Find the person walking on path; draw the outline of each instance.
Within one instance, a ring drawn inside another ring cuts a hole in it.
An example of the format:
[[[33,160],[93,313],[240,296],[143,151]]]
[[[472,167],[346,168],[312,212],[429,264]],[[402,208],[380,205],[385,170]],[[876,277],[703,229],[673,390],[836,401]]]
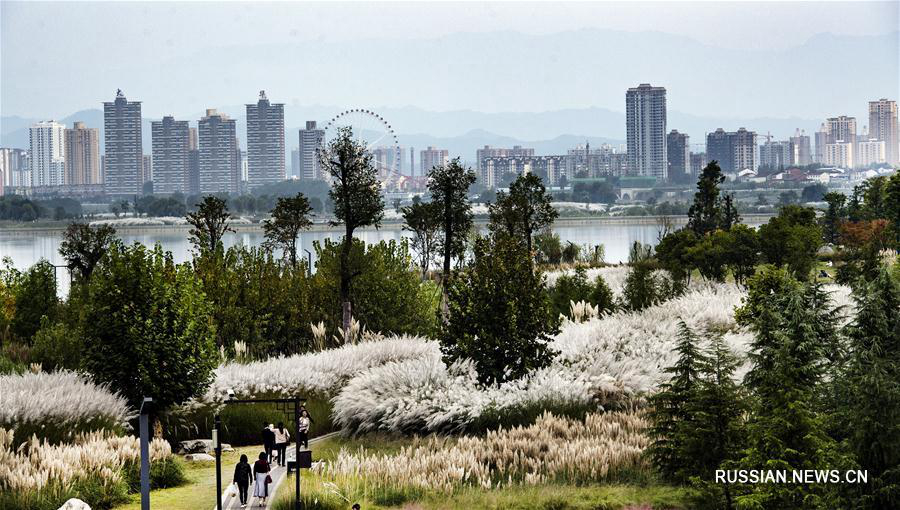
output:
[[[267,457],[267,462],[272,462],[272,453],[275,446],[275,434],[273,430],[274,428],[272,424],[266,425],[264,422],[264,427],[262,431],[262,436],[264,449]]]
[[[308,449],[308,438],[311,421],[308,411],[305,409],[301,409],[298,424],[298,435],[297,440],[298,444],[303,444],[303,447]]]
[[[279,422],[277,427],[274,431],[275,437],[275,445],[278,456],[278,466],[286,466],[286,452],[290,437],[289,431],[285,428],[283,423]]]
[[[233,482],[237,485],[239,493],[241,508],[246,508],[248,500],[248,493],[249,487],[252,482],[252,472],[246,455],[241,455],[239,463],[236,465],[235,469]]]
[[[257,506],[265,507],[267,503],[266,501],[268,497],[268,485],[272,480],[270,474],[271,469],[269,464],[266,460],[266,456],[265,452],[261,452],[258,460],[254,463],[253,472],[255,483],[254,497],[258,497],[259,505]]]

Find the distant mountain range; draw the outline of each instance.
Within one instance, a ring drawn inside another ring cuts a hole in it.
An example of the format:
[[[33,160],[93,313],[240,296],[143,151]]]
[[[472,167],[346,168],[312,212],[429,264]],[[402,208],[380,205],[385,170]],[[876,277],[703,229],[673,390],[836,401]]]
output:
[[[600,108],[573,109],[549,112],[487,113],[469,111],[431,112],[411,107],[378,109],[378,113],[388,121],[398,134],[400,144],[406,151],[410,146],[418,150],[431,146],[448,149],[452,155],[458,155],[471,164],[475,161],[475,150],[485,145],[508,147],[515,145],[534,148],[537,154],[563,154],[569,149],[586,142],[596,146],[605,143],[616,145],[624,144],[625,119],[622,113]],[[691,135],[691,142],[697,146],[705,143],[705,133],[720,127],[732,130],[742,127],[756,130],[762,135],[769,130],[777,139],[787,138],[797,127],[812,133],[822,121],[814,119],[784,119],[770,118],[746,119],[708,118],[670,111],[668,127]],[[286,147],[288,151],[298,146],[298,130],[309,120],[317,120],[321,126],[340,111],[335,107],[298,107],[287,105],[286,110]],[[28,148],[28,126],[40,120],[12,116],[0,118],[0,146]],[[99,108],[81,111],[56,120],[70,126],[76,121],[83,121],[88,127],[96,127],[103,131],[103,113]],[[242,104],[218,109],[236,119],[242,148],[246,148],[245,111]],[[145,118],[143,129],[144,152],[150,153],[150,121],[159,119]],[[186,117],[194,126],[202,114],[198,112]]]

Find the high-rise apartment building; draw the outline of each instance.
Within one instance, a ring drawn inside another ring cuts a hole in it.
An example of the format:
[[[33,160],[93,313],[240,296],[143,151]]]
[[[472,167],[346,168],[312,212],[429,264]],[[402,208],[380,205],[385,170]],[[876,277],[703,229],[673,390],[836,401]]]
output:
[[[141,193],[144,178],[141,118],[141,103],[137,101],[129,101],[119,89],[114,102],[104,102],[104,128],[105,154],[103,182],[105,193],[112,195],[133,195]]]
[[[813,159],[814,163],[824,164],[825,160],[825,148],[829,141],[830,134],[826,123],[822,123],[818,131],[814,134],[815,140],[815,151]]]
[[[886,144],[884,140],[879,140],[873,137],[866,140],[858,140],[853,162],[856,167],[866,167],[873,164],[882,164],[886,162],[887,148]]]
[[[643,176],[653,176],[661,180],[667,180],[667,172],[666,101],[666,89],[662,87],[653,87],[649,84],[642,84],[637,87],[628,89],[626,95],[626,123],[628,164],[632,173]]]
[[[706,152],[702,152],[694,153],[692,152],[690,156],[691,164],[691,172],[695,177],[700,175],[708,163],[707,156]]]
[[[300,150],[296,148],[291,150],[291,167],[290,178],[299,178],[300,172]]]
[[[32,186],[60,186],[65,184],[65,126],[52,120],[37,123],[31,126],[29,132],[29,160]]]
[[[828,139],[827,143],[834,143],[839,141],[856,143],[857,131],[856,117],[840,116],[826,119],[826,123],[828,135]]]
[[[792,164],[792,145],[790,141],[776,141],[768,140],[759,146],[759,165],[767,167],[771,169],[783,170]]]
[[[422,174],[423,175],[427,174],[433,167],[442,166],[449,163],[449,151],[445,149],[440,149],[429,146],[427,149],[420,151],[420,166]]]
[[[812,162],[810,142],[810,137],[806,135],[804,131],[797,129],[794,136],[790,137],[791,153],[790,165],[805,166],[811,164]]]
[[[690,148],[689,135],[673,130],[667,135],[667,154],[668,178],[674,182],[691,182],[691,176]]]
[[[318,129],[316,121],[306,121],[305,129],[299,130],[299,156],[300,162],[298,179],[321,179],[326,176],[323,176],[318,152],[321,146],[324,135],[324,130]]]
[[[848,141],[840,141],[832,143],[825,144],[824,159],[823,163],[827,166],[848,169],[854,168],[855,162],[855,156],[856,144]]]
[[[234,120],[223,114],[219,114],[215,109],[207,109],[206,114],[198,123],[199,152],[198,157],[198,191],[205,194],[222,192],[235,193],[240,192],[241,162],[241,156],[236,133],[236,124]]]
[[[746,169],[757,170],[759,165],[759,156],[757,144],[757,134],[742,127],[735,132],[725,132],[722,128],[718,128],[715,132],[707,134],[706,156],[708,161],[717,161],[723,172],[736,173]]]
[[[888,164],[895,165],[900,164],[900,132],[898,132],[898,110],[896,101],[883,98],[877,101],[873,101],[869,102],[869,134],[871,138],[885,142],[885,160]]]
[[[4,188],[13,187],[18,188],[31,187],[31,181],[27,151],[16,148],[0,148],[0,172],[2,183]]]
[[[267,184],[279,182],[286,178],[285,169],[285,142],[284,119],[284,105],[279,103],[270,103],[266,96],[265,91],[260,91],[257,104],[246,104],[247,130],[247,175],[248,187],[252,189]]]
[[[546,175],[547,182],[552,186],[558,184],[562,176],[566,174],[569,156],[565,155],[555,155],[551,156],[505,156],[487,157],[483,159],[484,173],[492,180],[484,183],[488,187],[504,186],[516,176],[526,173],[535,173]]]
[[[486,175],[484,166],[482,163],[485,158],[494,157],[529,157],[534,156],[534,148],[525,148],[517,145],[512,148],[508,148],[492,147],[486,144],[484,147],[476,150],[476,174],[482,182],[494,181],[495,179]]]
[[[102,183],[100,163],[99,130],[95,128],[87,128],[83,122],[75,122],[72,129],[65,129],[65,155],[66,173],[65,180],[67,185],[93,185]]]
[[[155,121],[151,123],[152,145],[152,164],[154,193],[170,194],[175,193],[189,193],[190,187],[190,174],[191,129],[188,121],[177,121],[171,116],[166,116],[160,121]]]

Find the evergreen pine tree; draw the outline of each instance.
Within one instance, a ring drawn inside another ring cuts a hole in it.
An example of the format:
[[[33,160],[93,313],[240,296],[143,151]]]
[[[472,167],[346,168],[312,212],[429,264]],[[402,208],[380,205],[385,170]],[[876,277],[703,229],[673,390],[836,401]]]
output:
[[[685,454],[691,459],[694,485],[703,493],[705,499],[716,507],[731,510],[733,506],[733,496],[729,486],[711,483],[715,478],[715,470],[722,468],[723,463],[736,460],[744,445],[743,416],[747,407],[744,392],[734,379],[734,374],[739,364],[738,358],[731,352],[721,335],[714,335],[700,360],[699,369],[701,375],[696,395],[692,405],[695,427],[689,431],[690,437]]]
[[[648,399],[651,406],[650,416],[651,426],[649,432],[654,441],[648,450],[654,465],[666,480],[674,482],[685,482],[691,473],[693,460],[684,454],[690,440],[691,431],[696,427],[694,414],[699,381],[699,369],[702,355],[699,349],[697,338],[693,331],[682,321],[679,326],[679,339],[675,350],[678,354],[678,359],[675,364],[664,371],[672,376],[667,382],[661,385],[659,391]]]
[[[853,322],[846,329],[851,349],[846,371],[836,385],[846,388],[841,422],[845,424],[848,443],[862,469],[868,470],[869,482],[861,487],[860,503],[862,508],[873,509],[900,508],[900,287],[884,267],[874,280],[854,292],[858,312]]]
[[[824,371],[822,344],[815,322],[828,312],[827,301],[812,305],[807,288],[788,287],[786,293],[771,295],[766,306],[761,307],[752,327],[755,335],[750,354],[753,367],[747,377],[746,385],[755,398],[748,428],[748,447],[738,465],[740,469],[757,470],[802,470],[835,469],[847,466],[838,454],[835,441],[826,434],[823,416],[816,411],[816,393]],[[738,507],[768,509],[803,508],[834,508],[836,494],[831,486],[824,484],[760,484],[736,487],[735,503]]]
[[[694,196],[694,201],[688,212],[689,219],[687,227],[699,237],[715,230],[722,224],[722,210],[719,195],[719,185],[724,182],[725,178],[717,162],[712,160],[703,170],[697,184],[697,191]]]

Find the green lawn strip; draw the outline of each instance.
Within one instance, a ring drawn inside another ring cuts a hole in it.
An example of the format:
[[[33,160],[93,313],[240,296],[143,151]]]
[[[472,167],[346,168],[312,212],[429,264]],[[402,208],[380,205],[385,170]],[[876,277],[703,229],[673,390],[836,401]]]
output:
[[[208,510],[214,508],[216,501],[216,485],[215,462],[205,462],[199,463],[185,462],[185,475],[187,479],[187,483],[179,487],[167,489],[160,489],[151,492],[151,508],[170,510]],[[252,462],[262,450],[261,446],[237,447],[234,452],[223,452],[222,457],[222,481],[223,489],[231,482],[234,468],[242,454],[246,454]],[[140,510],[140,494],[132,494],[129,503],[115,507],[115,510]]]

